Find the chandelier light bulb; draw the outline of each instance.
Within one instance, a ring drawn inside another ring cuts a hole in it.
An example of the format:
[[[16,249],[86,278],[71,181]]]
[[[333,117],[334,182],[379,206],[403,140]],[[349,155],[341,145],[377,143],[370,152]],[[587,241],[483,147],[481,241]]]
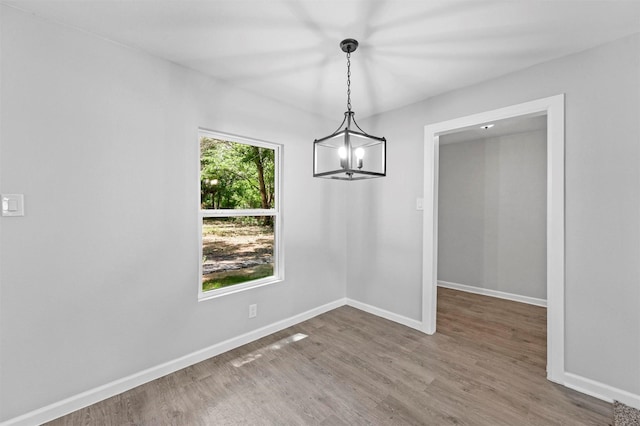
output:
[[[347,149],[343,146],[338,149],[338,154],[340,159],[346,159],[347,157]]]
[[[357,163],[357,167],[358,169],[362,169],[363,165],[363,161],[364,155],[365,153],[363,148],[361,147],[360,147],[356,149],[354,153],[356,157]]]
[[[338,150],[338,154],[340,159],[340,167],[343,169],[348,169],[349,167],[347,156],[348,154],[347,148],[345,146],[341,146]]]

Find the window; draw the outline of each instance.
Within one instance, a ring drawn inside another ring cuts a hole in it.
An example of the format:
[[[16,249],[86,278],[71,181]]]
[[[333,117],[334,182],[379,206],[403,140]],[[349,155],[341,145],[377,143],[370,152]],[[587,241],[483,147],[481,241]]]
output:
[[[281,145],[202,130],[199,133],[200,159],[199,183],[200,187],[200,273],[199,294],[201,300],[283,280],[281,239],[280,188],[280,173]]]

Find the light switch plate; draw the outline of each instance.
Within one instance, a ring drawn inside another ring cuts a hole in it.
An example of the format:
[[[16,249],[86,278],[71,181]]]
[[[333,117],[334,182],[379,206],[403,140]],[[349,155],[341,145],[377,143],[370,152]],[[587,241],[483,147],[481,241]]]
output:
[[[24,216],[24,198],[23,194],[2,194],[2,216]]]
[[[417,198],[416,201],[416,210],[424,210],[424,199],[422,198]]]

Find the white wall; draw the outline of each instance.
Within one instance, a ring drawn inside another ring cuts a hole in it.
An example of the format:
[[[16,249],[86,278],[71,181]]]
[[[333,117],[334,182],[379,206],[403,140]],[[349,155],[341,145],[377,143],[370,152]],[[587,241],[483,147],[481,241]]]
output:
[[[566,366],[569,371],[640,395],[640,263],[640,143],[640,36],[636,36],[390,112],[363,123],[363,129],[388,138],[388,178],[348,183],[311,179],[311,145],[314,135],[323,134],[333,126],[287,107],[229,87],[178,66],[1,6],[0,15],[0,193],[25,193],[26,217],[0,219],[0,422],[346,296],[412,319],[420,320],[421,283],[422,213],[415,209],[415,198],[422,195],[423,125],[566,92],[567,96],[566,127],[566,230]],[[197,303],[197,127],[201,127],[284,143],[284,199],[286,282],[205,302]],[[259,303],[259,317],[247,320],[248,303]]]
[[[369,133],[385,135],[388,140],[389,171],[387,178],[353,186],[348,204],[351,220],[347,296],[420,321],[422,216],[415,208],[415,198],[422,195],[424,125],[444,121],[566,92],[566,321],[565,368],[569,372],[640,396],[640,214],[640,35],[635,35],[606,45],[420,102],[405,108],[386,113],[360,123]]]
[[[1,75],[0,192],[25,194],[26,217],[0,219],[0,359],[0,422],[317,307],[345,297],[344,225],[339,219],[347,202],[340,187],[311,177],[312,138],[333,126],[287,107],[229,87],[181,67],[74,30],[58,26],[1,5]],[[197,132],[198,126],[284,144],[284,237],[286,280],[282,283],[199,303],[197,299],[198,273],[198,155]],[[248,304],[258,303],[258,318],[248,320]]]
[[[546,300],[546,129],[536,131],[454,143],[446,143],[447,135],[440,137],[438,195],[438,280]]]

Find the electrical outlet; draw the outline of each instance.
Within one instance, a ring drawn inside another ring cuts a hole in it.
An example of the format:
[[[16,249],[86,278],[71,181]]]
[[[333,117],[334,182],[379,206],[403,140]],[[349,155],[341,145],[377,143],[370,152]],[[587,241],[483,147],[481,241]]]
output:
[[[2,216],[24,216],[24,198],[23,194],[2,194]]]
[[[249,318],[253,318],[257,316],[257,304],[253,304],[249,305]]]

